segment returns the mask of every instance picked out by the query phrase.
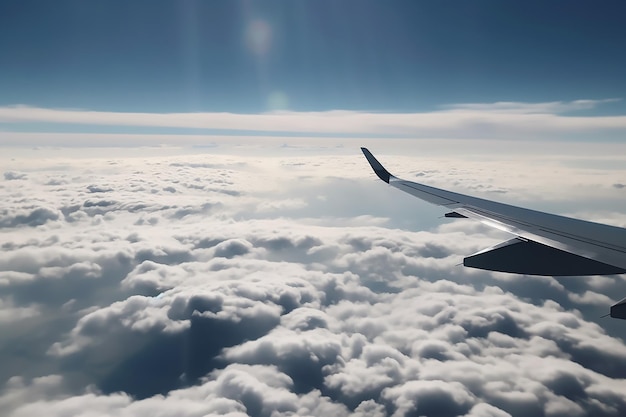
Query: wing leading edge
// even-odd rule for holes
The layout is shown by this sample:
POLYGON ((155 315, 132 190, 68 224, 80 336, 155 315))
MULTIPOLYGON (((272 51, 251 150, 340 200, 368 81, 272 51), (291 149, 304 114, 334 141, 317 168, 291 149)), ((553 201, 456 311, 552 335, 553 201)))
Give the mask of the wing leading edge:
MULTIPOLYGON (((389 173, 367 148, 361 148, 367 160, 378 177, 392 186, 430 203, 443 206, 450 210, 446 217, 464 217, 476 219, 487 225, 514 234, 516 238, 466 257, 463 262, 465 266, 487 270, 534 275, 567 276, 582 275, 609 275, 626 273, 626 229, 532 210, 457 193, 398 178, 389 173)), ((611 317, 626 319, 626 299, 611 307, 611 317)))

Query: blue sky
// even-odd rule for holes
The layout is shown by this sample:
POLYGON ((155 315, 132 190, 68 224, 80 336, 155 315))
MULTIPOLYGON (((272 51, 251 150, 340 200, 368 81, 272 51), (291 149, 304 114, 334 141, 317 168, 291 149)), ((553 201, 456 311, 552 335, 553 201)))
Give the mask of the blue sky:
MULTIPOLYGON (((49 108, 79 108, 104 111, 177 112, 217 111, 256 113, 278 108, 302 111, 339 109, 394 112, 426 111, 453 103, 512 101, 535 102, 622 97, 626 87, 626 29, 622 21, 626 7, 622 2, 539 1, 521 2, 481 1, 464 2, 284 1, 251 2, 223 1, 84 2, 80 1, 2 1, 0 8, 0 106, 20 104, 49 108)), ((621 112, 623 103, 603 107, 603 112, 621 112)))

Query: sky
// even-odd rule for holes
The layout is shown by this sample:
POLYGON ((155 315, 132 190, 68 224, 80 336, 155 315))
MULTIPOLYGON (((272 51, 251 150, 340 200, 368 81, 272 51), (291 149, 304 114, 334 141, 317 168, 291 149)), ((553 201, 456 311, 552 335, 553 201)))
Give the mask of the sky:
POLYGON ((112 1, 89 5, 79 1, 7 1, 0 4, 0 122, 2 131, 26 133, 90 133, 238 135, 295 135, 371 137, 458 137, 459 133, 519 138, 518 128, 537 124, 525 118, 495 122, 491 110, 559 116, 558 127, 545 132, 552 138, 576 134, 603 140, 620 140, 623 127, 626 58, 622 52, 626 37, 621 18, 625 9, 622 2, 607 1, 590 8, 586 2, 425 2, 399 1, 389 4, 371 1, 228 1, 185 1, 142 2, 112 1), (298 116, 309 117, 312 112, 327 116, 333 111, 357 113, 378 119, 385 129, 366 129, 357 121, 346 118, 341 127, 318 120, 302 121, 298 116), (473 122, 451 131, 424 123, 411 130, 394 128, 407 122, 385 119, 396 113, 409 120, 443 120, 443 125, 459 126, 458 113, 478 111, 469 115, 473 122), (226 112, 233 123, 216 123, 226 112), (281 112, 291 123, 267 115, 281 112), (265 118, 266 123, 253 123, 245 117, 265 118))
POLYGON ((534 277, 474 270, 460 266, 464 257, 511 238, 507 234, 467 220, 441 218, 445 212, 385 185, 376 177, 358 148, 366 145, 396 176, 480 197, 626 228, 626 33, 623 2, 375 1, 109 1, 105 2, 8 0, 0 5, 0 416, 312 416, 545 417, 626 415, 626 328, 622 321, 601 317, 626 294, 626 277, 534 277))
POLYGON ((207 111, 256 113, 282 108, 298 111, 350 110, 394 112, 426 111, 454 103, 511 101, 544 102, 621 97, 626 85, 623 75, 626 59, 621 49, 626 39, 621 18, 626 7, 620 1, 606 1, 591 7, 584 1, 552 2, 445 1, 433 2, 397 1, 389 4, 372 1, 231 1, 156 1, 151 3, 116 1, 89 4, 79 1, 54 1, 3 1, 0 16, 1 105, 21 104, 49 108, 77 108, 101 111, 191 112, 207 111))

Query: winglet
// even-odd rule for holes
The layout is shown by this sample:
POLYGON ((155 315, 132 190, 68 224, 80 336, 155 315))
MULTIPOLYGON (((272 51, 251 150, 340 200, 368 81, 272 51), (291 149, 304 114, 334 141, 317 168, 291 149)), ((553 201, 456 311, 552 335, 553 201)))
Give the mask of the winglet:
POLYGON ((387 183, 389 183, 391 175, 383 166, 372 154, 366 147, 360 147, 367 160, 376 174, 379 178, 387 183))

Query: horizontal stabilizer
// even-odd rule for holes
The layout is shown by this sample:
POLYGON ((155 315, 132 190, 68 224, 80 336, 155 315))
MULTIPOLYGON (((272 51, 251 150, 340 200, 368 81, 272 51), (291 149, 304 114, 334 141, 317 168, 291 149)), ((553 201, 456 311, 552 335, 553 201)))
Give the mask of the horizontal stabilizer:
POLYGON ((531 275, 554 276, 607 275, 626 273, 626 271, 620 268, 544 245, 533 241, 515 238, 465 258, 463 264, 464 266, 487 270, 531 275))

